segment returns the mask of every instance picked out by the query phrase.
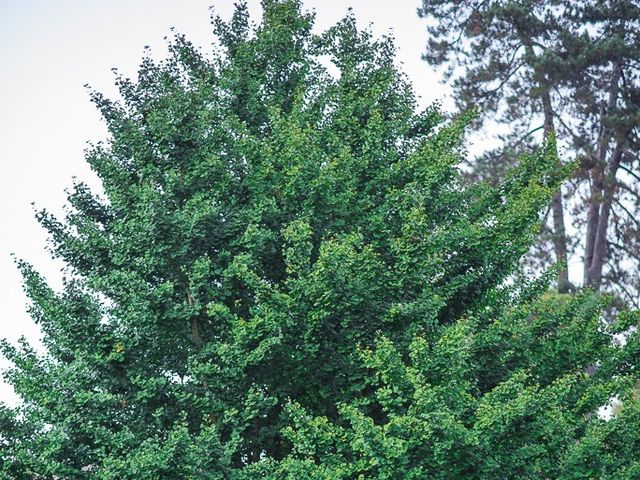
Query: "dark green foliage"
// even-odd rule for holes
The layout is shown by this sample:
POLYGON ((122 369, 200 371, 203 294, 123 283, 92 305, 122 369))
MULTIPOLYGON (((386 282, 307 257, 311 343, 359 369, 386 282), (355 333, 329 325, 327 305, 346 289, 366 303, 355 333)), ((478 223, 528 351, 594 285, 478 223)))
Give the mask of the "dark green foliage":
MULTIPOLYGON (((25 343, 15 347, 4 343, 3 352, 15 365, 5 375, 25 402, 18 409, 0 409, 0 470, 7 479, 169 479, 544 478, 595 467, 608 479, 631 467, 639 437, 629 425, 638 407, 631 393, 615 419, 606 423, 594 413, 614 395, 632 392, 639 349, 635 333, 624 348, 612 346, 612 328, 599 320, 605 301, 589 294, 574 297, 544 295, 545 285, 504 285, 537 234, 539 213, 559 184, 553 142, 527 156, 499 186, 464 187, 457 167, 464 159, 463 134, 472 114, 444 124, 436 107, 418 113, 408 81, 393 67, 394 49, 389 39, 374 41, 349 17, 319 37, 311 33, 313 18, 300 12, 299 2, 269 0, 262 24, 253 30, 242 5, 229 23, 214 22, 221 46, 209 60, 180 35, 172 41, 169 59, 159 64, 145 57, 136 82, 118 77, 122 102, 92 96, 110 128, 110 138, 86 156, 103 183, 103 196, 78 183, 70 194, 67 218, 61 221, 42 211, 38 218, 51 234, 51 249, 69 265, 63 292, 54 292, 27 263, 20 263, 33 317, 42 328, 47 354, 39 355, 25 343), (597 448, 621 451, 622 459, 599 458, 597 448), (332 77, 324 66, 328 57, 338 70, 332 77), (590 377, 584 369, 597 363, 601 367, 590 377)), ((639 323, 633 313, 623 313, 615 325, 622 332, 639 323)))

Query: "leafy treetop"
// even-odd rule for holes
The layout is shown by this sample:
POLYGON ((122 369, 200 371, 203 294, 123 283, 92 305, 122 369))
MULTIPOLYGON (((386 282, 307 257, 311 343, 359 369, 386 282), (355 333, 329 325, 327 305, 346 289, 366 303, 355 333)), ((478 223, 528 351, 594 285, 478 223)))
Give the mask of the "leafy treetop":
MULTIPOLYGON (((0 472, 13 479, 188 479, 515 478, 555 477, 563 465, 578 476, 594 468, 609 476, 631 471, 639 437, 632 425, 640 410, 630 394, 616 419, 606 424, 594 412, 615 393, 625 396, 636 374, 638 339, 631 335, 624 349, 611 345, 612 330, 599 324, 603 301, 593 296, 542 296, 544 284, 504 286, 538 229, 538 213, 559 185, 553 144, 527 156, 500 186, 463 186, 457 167, 465 155, 463 135, 471 114, 445 124, 436 106, 418 113, 410 85, 394 66, 393 42, 357 30, 352 15, 321 35, 312 34, 313 16, 302 12, 299 2, 265 0, 262 24, 251 29, 246 7, 240 4, 230 22, 213 21, 220 46, 209 58, 179 35, 171 42, 169 59, 159 63, 146 56, 135 81, 119 76, 120 102, 92 94, 110 130, 109 138, 88 151, 87 160, 103 182, 102 196, 78 182, 71 191, 65 220, 40 211, 38 218, 51 235, 51 248, 68 265, 64 290, 55 293, 25 261, 20 263, 34 319, 41 325, 47 352, 40 355, 26 343, 2 346, 13 367, 4 374, 24 401, 17 409, 0 408, 0 472), (330 76, 325 65, 328 57, 339 73, 330 76), (597 363, 601 367, 591 376, 584 369, 597 363), (603 450, 619 452, 614 458, 597 455, 603 450)), ((638 322, 629 312, 615 324, 620 331, 638 322)))

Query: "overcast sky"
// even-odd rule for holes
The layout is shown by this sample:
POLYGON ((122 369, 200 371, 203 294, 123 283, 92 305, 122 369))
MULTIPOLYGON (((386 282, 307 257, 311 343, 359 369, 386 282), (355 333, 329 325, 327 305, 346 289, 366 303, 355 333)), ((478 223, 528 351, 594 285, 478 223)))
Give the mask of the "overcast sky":
MULTIPOLYGON (((14 343, 22 335, 37 344, 38 330, 26 313, 26 300, 11 254, 29 261, 57 288, 60 284, 60 264, 53 261, 46 250, 46 235, 34 219, 34 208, 45 208, 59 214, 65 201, 65 189, 71 186, 73 176, 97 186, 95 177, 84 162, 83 153, 87 141, 105 138, 105 127, 89 100, 84 83, 108 95, 114 96, 112 66, 129 76, 134 76, 145 46, 149 44, 156 59, 166 54, 164 37, 169 34, 172 26, 206 50, 212 42, 209 8, 211 4, 221 16, 228 18, 233 10, 233 0, 0 0, 0 305, 0 338, 7 338, 14 343)), ((423 105, 439 100, 450 106, 446 88, 438 83, 438 75, 420 58, 426 38, 425 25, 415 14, 420 0, 304 0, 305 8, 316 10, 316 30, 323 30, 343 17, 351 5, 361 27, 371 24, 375 34, 394 33, 399 50, 399 61, 412 81, 423 105)), ((9 387, 0 382, 0 401, 14 403, 16 399, 9 387)), ((249 5, 255 19, 260 13, 259 0, 250 0, 249 5)))

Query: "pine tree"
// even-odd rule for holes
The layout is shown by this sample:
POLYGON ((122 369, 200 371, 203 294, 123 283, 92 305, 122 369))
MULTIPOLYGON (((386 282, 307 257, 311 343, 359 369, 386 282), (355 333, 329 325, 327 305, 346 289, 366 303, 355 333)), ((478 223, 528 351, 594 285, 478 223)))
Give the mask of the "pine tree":
MULTIPOLYGON (((487 113, 486 118, 498 123, 487 127, 504 133, 498 135, 501 146, 482 155, 473 164, 471 179, 499 178, 517 160, 516 152, 537 141, 536 132, 557 135, 566 163, 571 160, 578 165, 570 185, 565 186, 565 206, 559 193, 552 204, 552 236, 556 260, 564 264, 572 247, 583 254, 583 285, 598 289, 603 285, 637 306, 639 256, 638 251, 638 173, 640 165, 634 152, 638 142, 638 66, 640 5, 634 0, 593 2, 587 1, 544 0, 473 2, 424 1, 419 14, 430 19, 428 47, 424 57, 430 64, 447 66, 447 78, 452 79, 458 105, 463 109, 480 104, 487 113), (566 238, 564 219, 571 211, 576 238, 566 238)), ((561 275, 558 289, 563 290, 567 277, 561 275)), ((538 254, 545 264, 544 243, 538 254)))
POLYGON ((573 12, 573 19, 576 25, 589 25, 592 30, 567 46, 568 55, 579 58, 575 70, 587 73, 573 78, 569 91, 572 95, 567 114, 567 127, 580 162, 580 176, 588 181, 578 192, 578 200, 589 207, 582 219, 585 223, 584 284, 597 289, 603 284, 614 285, 627 302, 639 307, 640 278, 637 273, 640 267, 640 227, 637 220, 640 213, 640 160, 637 155, 640 120, 638 113, 640 106, 640 58, 638 54, 640 47, 640 3, 633 1, 610 1, 594 4, 586 2, 573 12))
POLYGON ((458 168, 465 157, 464 134, 472 114, 445 123, 437 107, 418 112, 410 84, 394 66, 393 42, 357 30, 352 15, 321 35, 312 34, 313 16, 302 12, 300 2, 265 0, 263 21, 253 29, 242 3, 230 21, 213 20, 220 46, 209 57, 179 35, 171 41, 169 58, 159 63, 146 56, 135 80, 117 77, 121 100, 91 95, 109 127, 109 138, 88 151, 87 160, 102 181, 103 193, 78 182, 69 194, 66 219, 41 211, 37 217, 50 234, 52 252, 66 263, 64 288, 58 293, 25 261, 20 262, 33 317, 42 329, 46 353, 38 353, 25 341, 16 346, 3 342, 2 351, 14 364, 4 375, 24 401, 18 408, 0 408, 0 472, 9 479, 237 479, 466 478, 551 476, 564 464, 578 475, 595 465, 605 475, 636 468, 638 403, 631 395, 638 349, 638 333, 630 334, 625 349, 612 344, 612 335, 638 324, 635 314, 623 311, 611 327, 599 324, 606 298, 544 295, 544 281, 508 286, 507 280, 536 236, 539 213, 560 183, 553 141, 526 156, 501 184, 465 186, 458 168), (606 425, 594 413, 616 393, 625 401, 615 421, 606 425), (598 449, 623 452, 617 459, 595 457, 598 449), (594 374, 584 374, 586 366, 599 364, 594 374), (338 72, 331 75, 327 58, 338 72))

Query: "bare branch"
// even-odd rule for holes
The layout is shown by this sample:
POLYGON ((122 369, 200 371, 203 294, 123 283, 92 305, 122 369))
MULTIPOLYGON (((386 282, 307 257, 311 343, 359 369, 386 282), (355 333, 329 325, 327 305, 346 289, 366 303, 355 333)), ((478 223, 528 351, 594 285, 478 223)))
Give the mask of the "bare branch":
POLYGON ((623 165, 620 165, 619 168, 626 172, 628 174, 635 178, 639 183, 640 181, 640 176, 639 176, 631 170, 623 165))

